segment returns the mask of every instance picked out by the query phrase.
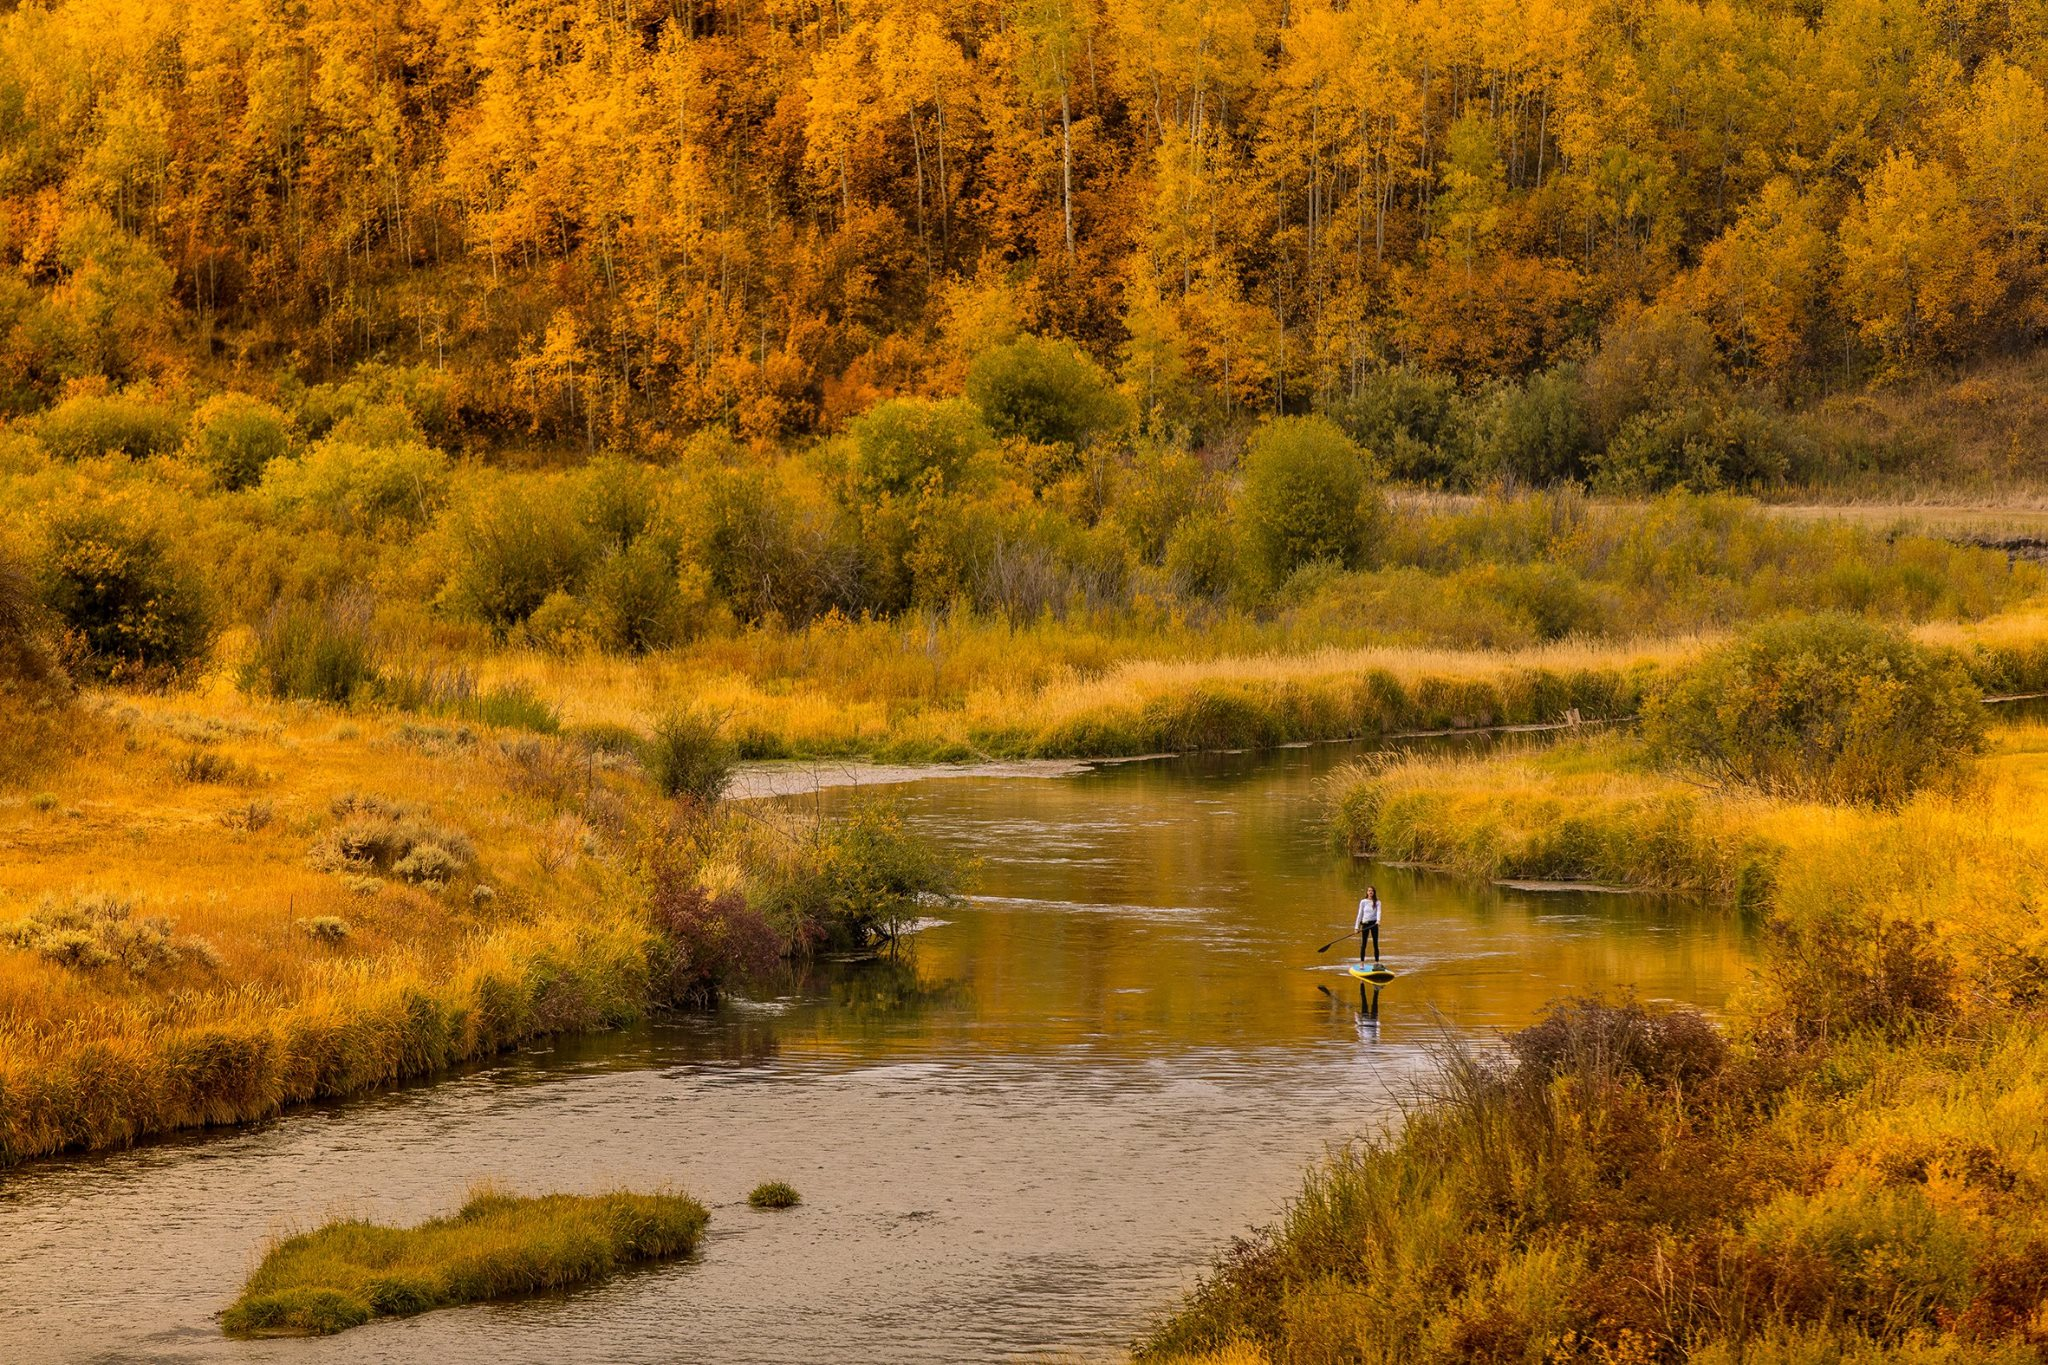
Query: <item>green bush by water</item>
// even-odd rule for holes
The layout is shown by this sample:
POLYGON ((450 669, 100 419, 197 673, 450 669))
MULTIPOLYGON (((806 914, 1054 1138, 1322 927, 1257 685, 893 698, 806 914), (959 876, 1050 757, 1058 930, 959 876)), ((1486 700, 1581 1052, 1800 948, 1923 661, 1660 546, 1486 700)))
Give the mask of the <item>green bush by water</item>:
POLYGON ((780 1210, 794 1207, 801 1203, 801 1196, 793 1186, 781 1181, 769 1181, 756 1186, 748 1195, 748 1203, 756 1209, 769 1210, 780 1210))
POLYGON ((1891 629, 1841 613, 1766 622, 1691 665, 1651 696, 1644 712, 1644 734, 1663 757, 1716 778, 1773 793, 1809 799, 1895 806, 1981 748, 1985 723, 1982 699, 1960 659, 1918 645, 1891 629))
POLYGON ((730 782, 738 754, 734 745, 722 737, 717 718, 688 707, 671 712, 657 723, 652 736, 641 749, 642 762, 655 786, 666 797, 708 804, 717 800, 730 782))
POLYGON ((709 1215, 699 1202, 678 1194, 519 1197, 485 1187, 477 1189, 457 1213, 409 1228, 392 1228, 354 1219, 338 1220, 278 1243, 267 1253, 221 1321, 228 1336, 324 1335, 388 1316, 404 1316, 442 1307, 574 1286, 605 1277, 632 1263, 686 1256, 698 1246, 709 1215))

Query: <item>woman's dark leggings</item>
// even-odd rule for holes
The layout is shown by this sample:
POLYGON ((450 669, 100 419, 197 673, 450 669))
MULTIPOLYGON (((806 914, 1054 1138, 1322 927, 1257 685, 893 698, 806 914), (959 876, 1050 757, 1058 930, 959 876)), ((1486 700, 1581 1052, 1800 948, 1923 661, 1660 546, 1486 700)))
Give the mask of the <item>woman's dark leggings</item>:
POLYGON ((1368 942, 1371 948, 1373 958, 1376 962, 1379 957, 1379 922, 1371 922, 1360 927, 1361 944, 1360 955, 1360 962, 1365 961, 1368 942))

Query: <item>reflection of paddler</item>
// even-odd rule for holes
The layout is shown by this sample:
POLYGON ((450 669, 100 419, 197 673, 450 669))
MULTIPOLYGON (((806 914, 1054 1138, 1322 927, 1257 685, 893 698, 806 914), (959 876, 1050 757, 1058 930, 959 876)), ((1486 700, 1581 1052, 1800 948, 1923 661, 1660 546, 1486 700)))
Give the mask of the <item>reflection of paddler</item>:
POLYGON ((1379 1037, 1379 1004, 1380 988, 1375 986, 1371 989, 1369 997, 1365 983, 1361 982, 1357 1022, 1358 1031, 1362 1039, 1376 1042, 1379 1037))

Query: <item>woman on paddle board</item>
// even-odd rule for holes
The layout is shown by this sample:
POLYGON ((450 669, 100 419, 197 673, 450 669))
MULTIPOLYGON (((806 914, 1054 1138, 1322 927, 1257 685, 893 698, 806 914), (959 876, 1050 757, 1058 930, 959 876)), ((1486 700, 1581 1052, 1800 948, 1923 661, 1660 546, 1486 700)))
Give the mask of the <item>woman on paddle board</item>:
POLYGON ((1367 946, 1370 942, 1374 963, 1379 962, 1379 927, 1381 915, 1381 904, 1375 887, 1369 885, 1364 896, 1358 903, 1356 929, 1360 937, 1360 963, 1365 961, 1367 946))

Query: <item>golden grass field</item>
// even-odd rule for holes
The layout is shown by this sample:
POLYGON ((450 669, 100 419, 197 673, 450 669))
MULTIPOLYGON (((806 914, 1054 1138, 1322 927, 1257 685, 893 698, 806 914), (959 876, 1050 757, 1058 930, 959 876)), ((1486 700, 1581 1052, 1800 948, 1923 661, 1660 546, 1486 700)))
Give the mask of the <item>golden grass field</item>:
POLYGON ((0 928, 20 951, 0 952, 0 1157, 16 1159, 62 1148, 123 1143, 167 1128, 256 1118, 292 1101, 343 1093, 494 1050, 531 1033, 599 1026, 635 1015, 645 1006, 647 932, 618 895, 618 846, 632 818, 633 787, 594 757, 530 738, 312 707, 258 703, 216 688, 170 696, 102 695, 83 702, 70 751, 25 788, 0 797, 0 928), (387 841, 354 867, 333 856, 335 838, 352 832, 387 841))

